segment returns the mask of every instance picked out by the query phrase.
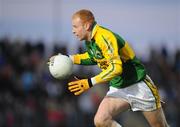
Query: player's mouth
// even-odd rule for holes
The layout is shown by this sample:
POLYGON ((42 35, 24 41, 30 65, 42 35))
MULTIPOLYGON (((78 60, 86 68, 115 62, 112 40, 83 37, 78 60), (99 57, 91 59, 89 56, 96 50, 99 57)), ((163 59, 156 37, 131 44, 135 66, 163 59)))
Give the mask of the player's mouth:
POLYGON ((74 35, 78 38, 80 37, 78 35, 74 35))

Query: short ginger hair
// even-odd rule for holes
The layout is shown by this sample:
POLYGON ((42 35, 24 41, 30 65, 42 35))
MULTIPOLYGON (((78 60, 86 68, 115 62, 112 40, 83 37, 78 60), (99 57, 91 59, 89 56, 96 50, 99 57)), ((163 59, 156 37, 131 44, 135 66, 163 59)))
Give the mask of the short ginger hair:
POLYGON ((96 21, 95 20, 93 13, 89 10, 83 9, 78 11, 73 14, 72 18, 79 17, 82 21, 84 23, 88 22, 92 24, 96 21))

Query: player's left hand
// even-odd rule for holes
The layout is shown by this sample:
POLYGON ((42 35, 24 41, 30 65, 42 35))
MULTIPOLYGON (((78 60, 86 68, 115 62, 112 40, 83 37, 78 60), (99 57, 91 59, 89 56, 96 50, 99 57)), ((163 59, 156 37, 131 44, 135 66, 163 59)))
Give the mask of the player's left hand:
POLYGON ((78 79, 75 81, 69 82, 68 84, 68 88, 70 91, 71 92, 75 94, 73 95, 79 95, 90 88, 91 86, 92 88, 92 84, 90 79, 78 79))

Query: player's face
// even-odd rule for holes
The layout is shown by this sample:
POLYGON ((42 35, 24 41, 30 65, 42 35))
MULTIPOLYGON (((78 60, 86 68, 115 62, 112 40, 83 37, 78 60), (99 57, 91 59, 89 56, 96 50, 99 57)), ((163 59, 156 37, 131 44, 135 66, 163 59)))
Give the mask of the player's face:
POLYGON ((73 33, 80 41, 88 39, 87 38, 87 32, 84 25, 79 17, 73 17, 72 22, 72 31, 73 33))

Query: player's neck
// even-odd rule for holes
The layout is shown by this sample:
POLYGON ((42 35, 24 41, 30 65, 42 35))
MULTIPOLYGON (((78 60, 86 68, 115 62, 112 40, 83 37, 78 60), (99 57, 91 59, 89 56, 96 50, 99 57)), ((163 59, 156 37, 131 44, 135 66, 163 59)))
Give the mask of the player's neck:
POLYGON ((87 41, 91 41, 91 31, 87 33, 87 41))

